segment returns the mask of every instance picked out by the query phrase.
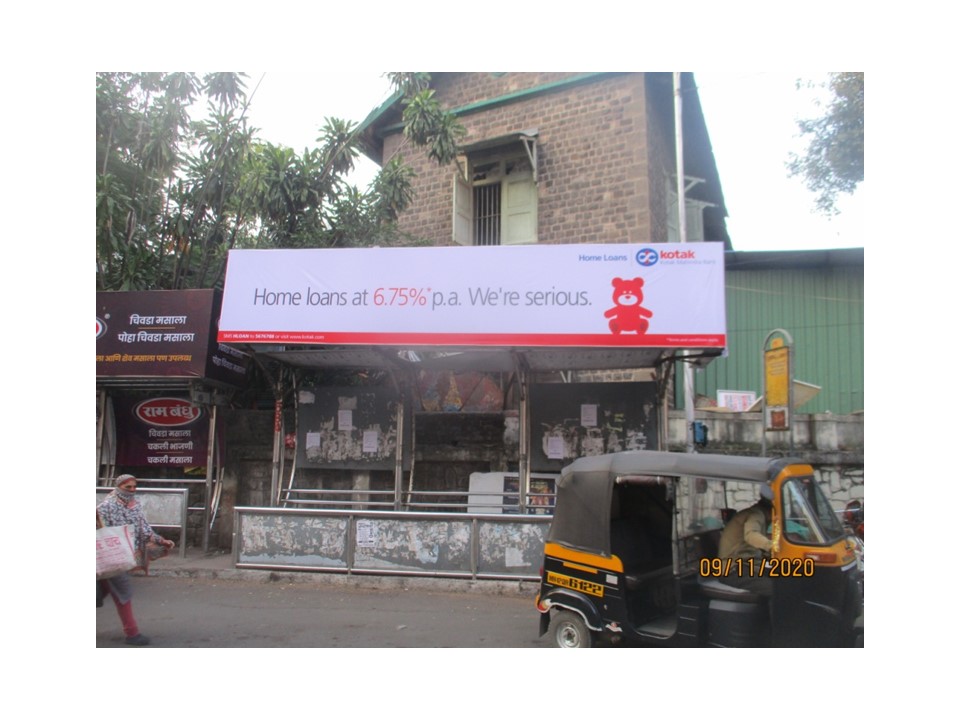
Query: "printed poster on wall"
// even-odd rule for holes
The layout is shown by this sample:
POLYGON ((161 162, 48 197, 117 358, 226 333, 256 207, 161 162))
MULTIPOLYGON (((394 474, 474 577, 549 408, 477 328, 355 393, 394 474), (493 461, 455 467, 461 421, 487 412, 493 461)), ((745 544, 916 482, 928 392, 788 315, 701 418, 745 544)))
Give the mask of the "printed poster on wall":
POLYGON ((530 389, 531 419, 532 434, 530 458, 531 470, 535 472, 558 472, 575 458, 625 451, 658 449, 659 406, 655 382, 623 382, 619 383, 533 383, 530 389), (585 413, 584 408, 590 406, 596 409, 585 413))
POLYGON ((318 387, 301 390, 298 403, 297 466, 301 468, 340 468, 391 469, 395 466, 397 447, 397 396, 391 391, 379 388, 335 387, 318 387))
POLYGON ((407 345, 722 348, 726 343, 723 243, 686 244, 546 245, 521 246, 272 250, 231 250, 229 255, 218 339, 222 342, 407 345))

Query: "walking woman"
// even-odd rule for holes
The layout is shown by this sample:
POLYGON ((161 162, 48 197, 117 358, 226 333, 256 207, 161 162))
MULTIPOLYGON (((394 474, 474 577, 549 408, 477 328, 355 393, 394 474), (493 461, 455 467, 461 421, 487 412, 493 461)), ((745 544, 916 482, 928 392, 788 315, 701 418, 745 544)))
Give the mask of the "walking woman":
MULTIPOLYGON (((148 562, 148 543, 159 545, 167 552, 174 546, 174 542, 164 538, 155 532, 146 520, 139 502, 135 496, 137 480, 133 475, 125 474, 117 478, 117 486, 97 508, 98 522, 105 526, 116 526, 132 524, 134 528, 136 558, 139 566, 145 567, 148 562)), ((132 608, 132 585, 128 574, 124 573, 109 579, 98 581, 97 606, 101 607, 104 596, 109 593, 116 607, 123 626, 126 644, 137 646, 149 645, 149 639, 140 633, 132 608)))

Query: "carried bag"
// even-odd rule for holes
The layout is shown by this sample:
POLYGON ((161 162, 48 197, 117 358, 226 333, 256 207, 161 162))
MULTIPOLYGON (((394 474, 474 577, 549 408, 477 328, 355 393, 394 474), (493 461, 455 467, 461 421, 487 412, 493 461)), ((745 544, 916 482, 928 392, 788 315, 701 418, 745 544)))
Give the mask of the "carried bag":
POLYGON ((134 550, 134 525, 129 525, 102 527, 97 528, 97 579, 107 579, 134 569, 137 565, 134 550))

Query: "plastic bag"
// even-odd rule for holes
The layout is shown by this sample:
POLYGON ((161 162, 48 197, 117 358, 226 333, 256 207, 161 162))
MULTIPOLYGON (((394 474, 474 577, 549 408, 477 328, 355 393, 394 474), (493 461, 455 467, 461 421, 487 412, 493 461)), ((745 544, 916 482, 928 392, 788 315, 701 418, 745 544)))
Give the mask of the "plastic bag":
POLYGON ((123 525, 97 528, 97 579, 104 579, 116 576, 128 571, 137 566, 134 551, 134 525, 123 525))

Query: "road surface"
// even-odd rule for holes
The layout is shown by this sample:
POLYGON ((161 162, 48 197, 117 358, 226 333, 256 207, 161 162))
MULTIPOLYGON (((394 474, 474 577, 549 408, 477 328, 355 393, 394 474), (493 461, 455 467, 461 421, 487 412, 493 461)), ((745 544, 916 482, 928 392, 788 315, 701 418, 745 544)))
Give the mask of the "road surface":
MULTIPOLYGON (((551 647, 549 636, 538 637, 538 618, 533 597, 427 590, 386 583, 383 587, 354 587, 347 580, 298 582, 150 576, 134 578, 133 608, 142 633, 150 638, 152 647, 185 648, 285 648, 289 647, 346 648, 413 648, 436 647, 477 648, 518 648, 551 647)), ((96 610, 97 647, 124 647, 121 625, 111 599, 107 597, 103 607, 96 610)))

